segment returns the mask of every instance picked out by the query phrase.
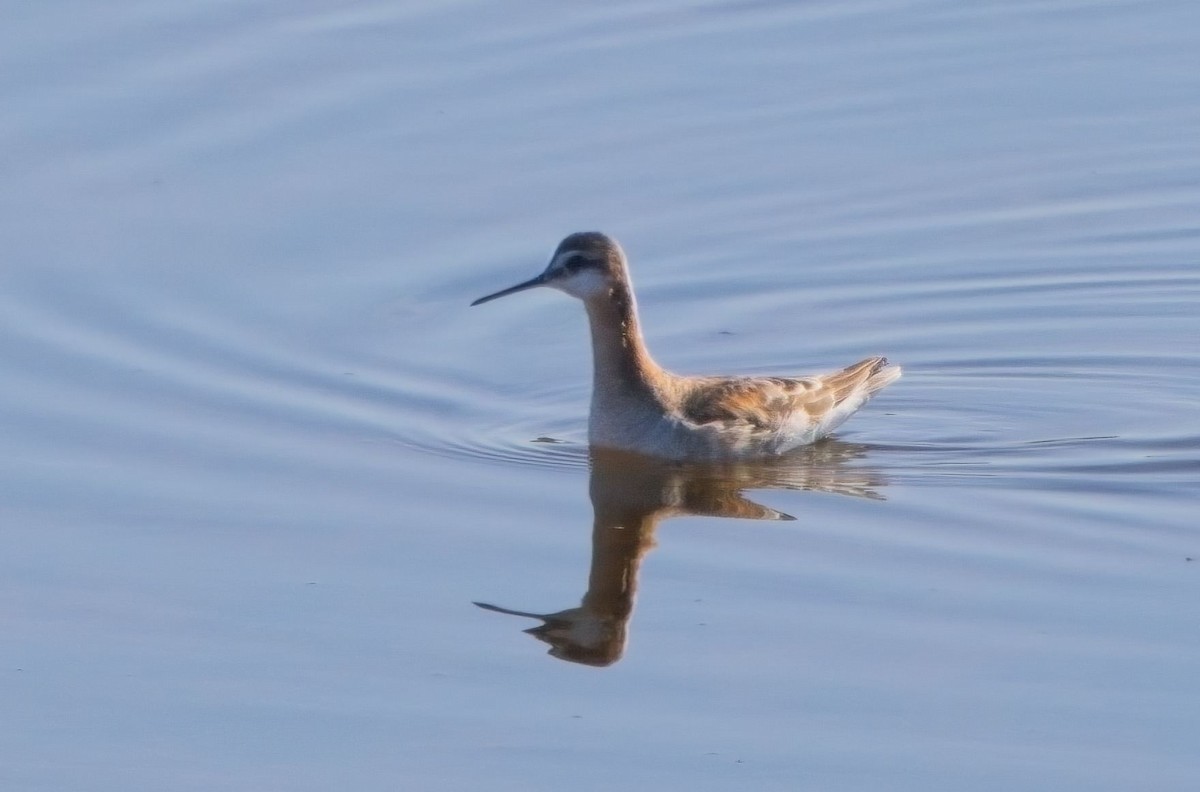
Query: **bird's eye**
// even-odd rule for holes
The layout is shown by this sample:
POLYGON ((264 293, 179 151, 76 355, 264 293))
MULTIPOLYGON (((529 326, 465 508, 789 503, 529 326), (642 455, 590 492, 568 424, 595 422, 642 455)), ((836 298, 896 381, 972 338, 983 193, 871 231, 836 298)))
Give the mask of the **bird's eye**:
POLYGON ((564 262, 564 268, 570 272, 575 272, 582 268, 586 262, 583 256, 579 255, 573 255, 564 262))

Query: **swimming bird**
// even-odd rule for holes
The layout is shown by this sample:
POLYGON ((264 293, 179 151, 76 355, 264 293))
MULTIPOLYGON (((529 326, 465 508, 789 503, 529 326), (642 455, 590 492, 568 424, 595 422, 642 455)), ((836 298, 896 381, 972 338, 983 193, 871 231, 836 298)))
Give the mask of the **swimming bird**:
POLYGON ((860 408, 874 394, 900 377, 902 370, 882 357, 870 357, 833 373, 794 377, 720 376, 681 376, 665 370, 653 360, 643 339, 626 256, 616 240, 597 231, 570 234, 558 245, 544 271, 534 278, 475 300, 472 306, 535 287, 552 287, 583 301, 589 319, 593 357, 593 384, 589 420, 590 445, 679 460, 734 459, 777 455, 824 438, 860 408))

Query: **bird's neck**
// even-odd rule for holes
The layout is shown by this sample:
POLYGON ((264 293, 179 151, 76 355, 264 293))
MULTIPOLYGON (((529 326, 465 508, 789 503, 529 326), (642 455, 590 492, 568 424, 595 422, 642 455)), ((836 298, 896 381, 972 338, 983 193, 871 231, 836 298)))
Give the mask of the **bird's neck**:
POLYGON ((642 336, 633 292, 626 280, 618 283, 605 295, 585 302, 590 325, 593 353, 593 408, 600 402, 614 403, 630 399, 654 399, 661 383, 667 375, 654 361, 648 351, 642 336))

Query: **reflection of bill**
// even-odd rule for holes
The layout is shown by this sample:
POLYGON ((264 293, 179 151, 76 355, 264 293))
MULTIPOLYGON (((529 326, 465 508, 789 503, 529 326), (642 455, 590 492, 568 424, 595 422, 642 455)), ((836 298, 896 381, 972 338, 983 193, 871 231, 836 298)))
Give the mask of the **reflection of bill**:
POLYGON ((867 447, 829 440, 783 457, 764 461, 708 464, 666 462, 630 454, 594 449, 591 454, 590 494, 594 512, 592 560, 587 589, 580 606, 552 613, 531 613, 479 602, 475 605, 490 611, 538 619, 544 623, 524 631, 549 644, 551 657, 594 666, 608 666, 619 660, 624 653, 641 560, 654 543, 654 529, 662 519, 685 515, 767 520, 791 520, 795 518, 749 500, 741 494, 746 489, 788 489, 811 490, 878 499, 882 498, 875 490, 887 484, 880 472, 855 462, 864 456, 867 447))

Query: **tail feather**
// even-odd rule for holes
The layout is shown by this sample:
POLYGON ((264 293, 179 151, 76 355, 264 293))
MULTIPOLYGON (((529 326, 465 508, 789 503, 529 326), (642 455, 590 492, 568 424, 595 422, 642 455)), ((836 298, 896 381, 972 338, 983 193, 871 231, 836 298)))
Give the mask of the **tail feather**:
POLYGON ((868 395, 871 395, 889 385, 901 377, 902 373, 902 368, 897 365, 888 365, 887 358, 878 358, 879 364, 865 383, 868 395))
POLYGON ((888 366, 887 358, 879 356, 865 359, 825 377, 825 382, 833 390, 835 402, 839 403, 856 395, 869 396, 892 382, 900 376, 902 370, 897 366, 888 366))

